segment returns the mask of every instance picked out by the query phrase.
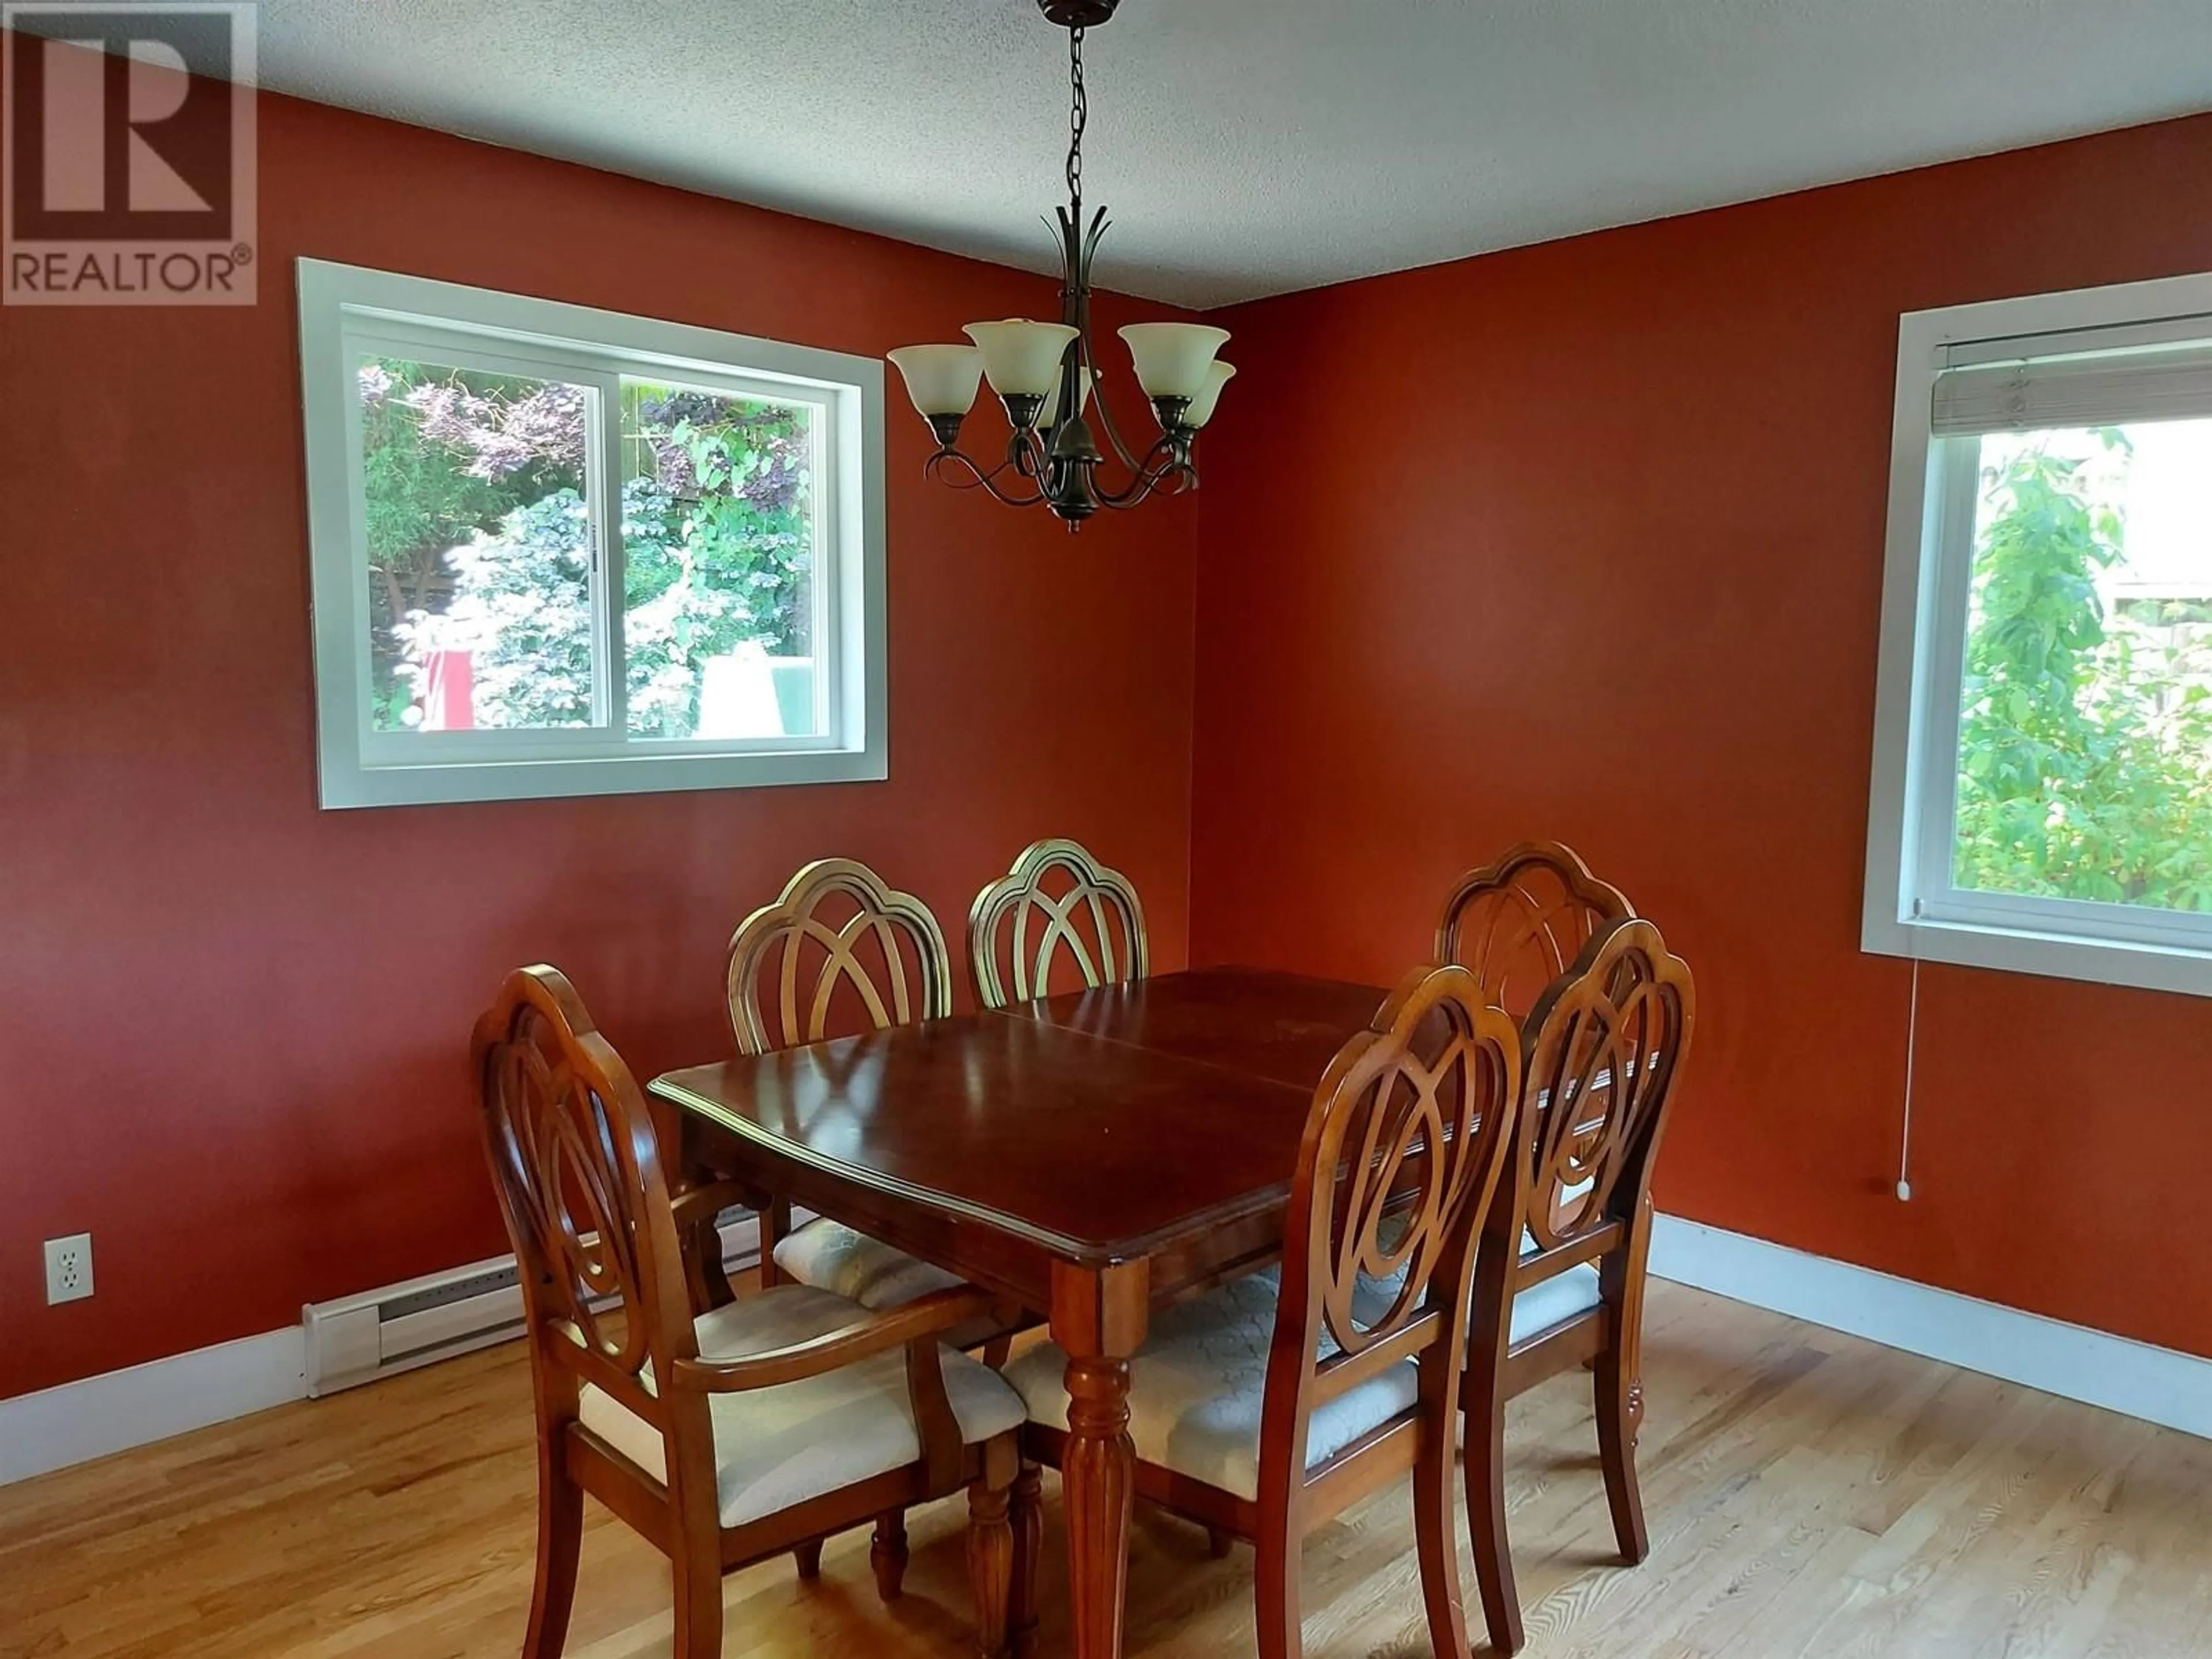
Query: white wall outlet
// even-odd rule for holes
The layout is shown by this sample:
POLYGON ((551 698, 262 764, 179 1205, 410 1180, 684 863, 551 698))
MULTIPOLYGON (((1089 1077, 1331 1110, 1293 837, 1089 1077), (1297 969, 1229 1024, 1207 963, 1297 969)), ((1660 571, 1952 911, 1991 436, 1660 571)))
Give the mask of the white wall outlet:
POLYGON ((50 1305, 91 1297, 94 1294, 91 1235, 81 1234, 44 1242, 46 1298, 50 1305))

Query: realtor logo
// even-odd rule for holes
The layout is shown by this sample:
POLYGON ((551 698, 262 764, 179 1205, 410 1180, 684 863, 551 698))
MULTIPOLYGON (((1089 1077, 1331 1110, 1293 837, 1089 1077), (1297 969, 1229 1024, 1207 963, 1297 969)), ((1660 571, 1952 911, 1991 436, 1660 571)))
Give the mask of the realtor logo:
POLYGON ((0 79, 6 88, 0 134, 0 301, 10 305, 236 305, 255 301, 256 235, 253 4, 145 0, 11 0, 0 9, 0 79))

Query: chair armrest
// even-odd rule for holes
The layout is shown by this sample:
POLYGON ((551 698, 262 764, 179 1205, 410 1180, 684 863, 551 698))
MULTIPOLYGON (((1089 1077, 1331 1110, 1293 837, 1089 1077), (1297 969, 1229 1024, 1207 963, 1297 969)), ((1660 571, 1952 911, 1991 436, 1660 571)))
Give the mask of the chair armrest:
POLYGON ((994 1312, 997 1300, 984 1291, 962 1285, 935 1292, 913 1303, 880 1313, 854 1312, 861 1316, 843 1326, 804 1341, 734 1359, 717 1361, 704 1357, 677 1360, 672 1366, 674 1387, 707 1393, 733 1393, 769 1387, 819 1375, 874 1355, 901 1347, 994 1312))

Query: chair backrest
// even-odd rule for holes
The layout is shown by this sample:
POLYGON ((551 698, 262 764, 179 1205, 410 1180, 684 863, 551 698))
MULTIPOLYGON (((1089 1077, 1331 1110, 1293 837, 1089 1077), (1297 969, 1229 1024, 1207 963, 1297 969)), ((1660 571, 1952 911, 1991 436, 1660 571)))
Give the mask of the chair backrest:
POLYGON ((970 956, 979 1000, 992 1010, 1054 994, 1054 969, 1065 963, 1090 989, 1148 976, 1149 947, 1141 906, 1133 885, 1120 873, 1102 865, 1080 844, 1068 840, 1042 840, 1030 845, 1018 857, 1008 875, 983 888, 971 908, 969 921, 970 956))
POLYGON ((1523 1041, 1521 1221, 1540 1249, 1551 1250, 1586 1239, 1617 1222, 1627 1228, 1644 1201, 1694 1020, 1694 984, 1688 965, 1671 953, 1656 925, 1632 918, 1612 923, 1589 939, 1566 975, 1548 988, 1527 1022, 1523 1041))
POLYGON ((748 915, 732 938, 726 970, 727 1011, 738 1048, 744 1055, 951 1013, 950 958, 939 923, 921 899, 891 890, 865 865, 844 859, 810 862, 793 877, 777 902, 748 915))
POLYGON ((1444 1412, 1440 1431, 1448 1434, 1465 1340, 1474 1250, 1516 1138, 1512 1127, 1520 1092, 1520 1038, 1510 1017, 1486 1003, 1468 969, 1449 964, 1413 973, 1332 1061, 1316 1091, 1304 1133, 1286 1222, 1278 1322, 1270 1354, 1262 1428, 1261 1480, 1304 1478, 1307 1423, 1315 1410, 1389 1365, 1417 1356, 1425 1370, 1421 1408, 1444 1412))
POLYGON ((688 1291, 669 1194, 647 1105, 629 1068, 597 1030, 574 988, 556 969, 542 965, 514 970, 475 1029, 472 1048, 492 1177, 518 1263, 534 1364, 568 1371, 600 1388, 638 1416, 671 1433, 672 1413, 643 1376, 648 1363, 665 1379, 675 1361, 696 1355, 688 1291))
POLYGON ((1462 963, 1475 974, 1487 1000, 1524 1020, 1545 990, 1572 963, 1591 935, 1607 924, 1635 915, 1621 892, 1594 877, 1580 856, 1559 842, 1530 842, 1516 846, 1496 861, 1462 876, 1445 906, 1435 949, 1437 962, 1462 963))

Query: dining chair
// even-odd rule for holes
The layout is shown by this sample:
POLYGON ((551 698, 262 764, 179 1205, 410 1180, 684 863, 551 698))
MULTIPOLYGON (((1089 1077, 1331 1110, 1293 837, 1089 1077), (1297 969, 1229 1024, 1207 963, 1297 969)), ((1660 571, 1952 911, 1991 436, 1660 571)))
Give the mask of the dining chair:
POLYGON ((1532 1007, 1522 1036, 1521 1105, 1504 1188, 1488 1214, 1476 1275, 1463 1407, 1467 1499, 1478 1583, 1493 1648, 1511 1655, 1525 1642, 1504 1520, 1504 1433, 1506 1401, 1538 1382, 1581 1364, 1592 1370, 1600 1459, 1618 1547, 1631 1565, 1650 1552, 1635 1460, 1643 1411, 1641 1328, 1652 1224, 1650 1179, 1694 1019, 1692 973, 1650 921, 1627 917, 1602 924, 1532 1007))
POLYGON ((671 1198, 644 1097, 564 975, 543 965, 514 971, 475 1030, 473 1046, 491 1172, 520 1271, 536 1403, 540 1495, 536 1574, 524 1659, 553 1659, 562 1650, 574 1596, 585 1492, 596 1497, 671 1559, 677 1659, 714 1659, 720 1652, 723 1575, 776 1553, 817 1552, 824 1537, 967 1486, 970 1516, 969 1553, 981 1653, 994 1656, 1005 1647, 1009 1589, 1032 1528, 1014 1506, 1022 1401, 995 1372, 940 1342, 940 1334, 991 1310, 985 1294, 963 1287, 882 1314, 809 1286, 781 1285, 695 1316, 681 1251, 688 1219, 731 1202, 727 1189, 702 1187, 671 1198))
MULTIPOLYGON (((746 917, 732 935, 726 968, 726 1009, 736 1047, 743 1056, 951 1014, 951 968, 944 935, 933 913, 919 897, 890 889, 869 866, 852 860, 828 859, 809 862, 793 875, 776 901, 746 917)), ((787 1280, 847 1297, 872 1310, 893 1309, 963 1285, 958 1277, 830 1217, 817 1217, 793 1229, 787 1200, 771 1193, 748 1195, 758 1218, 760 1279, 763 1288, 787 1280)), ((897 1595, 908 1557, 902 1511, 888 1510, 879 1519, 872 1555, 885 1598, 897 1595)), ((1004 1325, 974 1325, 957 1334, 963 1347, 998 1337, 1004 1325)), ((801 1574, 811 1573, 811 1562, 802 1555, 801 1574)))
MULTIPOLYGON (((737 928, 729 948, 726 973, 728 1017, 738 1050, 743 1056, 951 1013, 953 995, 949 954, 937 920, 920 898, 891 890, 874 872, 858 861, 832 859, 809 863, 794 874, 775 902, 752 912, 737 928)), ((895 1306, 960 1283, 955 1276, 824 1217, 791 1229, 787 1204, 771 1199, 760 1213, 763 1284, 786 1277, 878 1308, 895 1306)))
MULTIPOLYGON (((1460 962, 1474 972, 1488 999, 1525 1024, 1538 999, 1571 967, 1593 933, 1636 913, 1621 891, 1594 877, 1583 858, 1562 842, 1539 840, 1519 843, 1497 860, 1462 877, 1446 903, 1435 947, 1437 962, 1460 962)), ((1567 1276, 1550 1295, 1587 1295, 1592 1306, 1598 1299, 1594 1273, 1567 1276)), ((1534 1233, 1523 1231, 1523 1254, 1538 1249, 1534 1233)))
POLYGON ((1461 878, 1445 904, 1434 957, 1439 963, 1462 963, 1474 973, 1488 1000, 1524 1020, 1539 996, 1570 967, 1594 931, 1636 914, 1621 891, 1595 878, 1575 851, 1557 842, 1536 841, 1517 844, 1498 860, 1461 878))
MULTIPOLYGON (((1304 1535, 1346 1507, 1410 1470, 1425 1608, 1437 1659, 1461 1659, 1468 1650, 1454 1544, 1453 1464, 1473 1260, 1484 1216, 1501 1188, 1518 1093, 1519 1050, 1510 1018, 1484 1004, 1467 969, 1450 966, 1411 975, 1330 1063, 1314 1096, 1293 1170, 1280 1269, 1242 1278, 1159 1312, 1131 1365, 1128 1433, 1135 1448, 1134 1494, 1255 1545, 1257 1647, 1262 1659, 1291 1659, 1302 1650, 1298 1557, 1304 1535)), ((1065 1356, 1048 1342, 1023 1353, 1006 1370, 1028 1407, 1025 1458, 1059 1467, 1068 1447, 1065 1356)), ((1034 1601, 1025 1560, 1014 1588, 1013 1628, 1025 1628, 1034 1601)))
POLYGON ((970 957, 979 1000, 984 1007, 995 1010, 1053 994, 1054 969, 1066 963, 1089 989, 1144 978, 1149 974, 1149 947, 1142 908, 1134 887, 1125 876, 1100 864, 1081 844, 1067 839, 1046 839, 1032 843, 1018 857, 1007 875, 981 889, 971 908, 968 924, 970 957))

